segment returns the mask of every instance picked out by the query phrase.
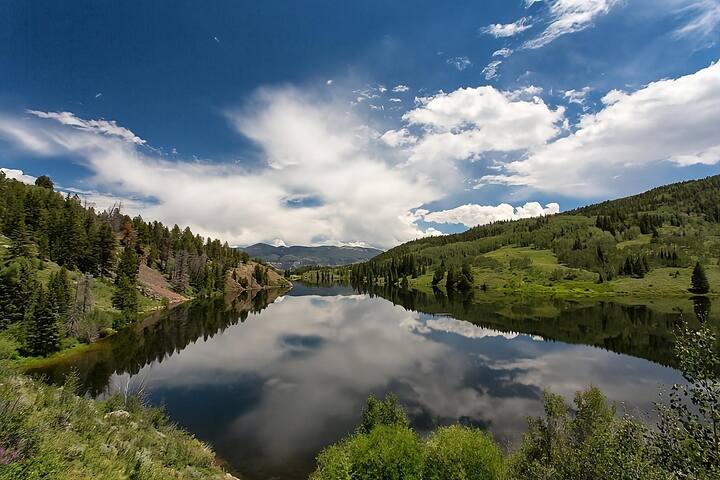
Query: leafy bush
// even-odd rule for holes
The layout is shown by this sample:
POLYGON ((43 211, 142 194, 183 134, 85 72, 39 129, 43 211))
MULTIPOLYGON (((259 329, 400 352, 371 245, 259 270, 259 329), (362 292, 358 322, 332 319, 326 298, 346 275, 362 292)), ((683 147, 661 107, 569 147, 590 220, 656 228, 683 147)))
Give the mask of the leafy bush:
POLYGON ((0 360, 10 360, 18 358, 18 351, 21 346, 19 342, 8 334, 4 333, 0 335, 0 360))
POLYGON ((509 265, 512 270, 521 270, 530 268, 532 265, 532 261, 530 257, 526 256, 518 256, 520 257, 510 258, 509 265))
POLYGON ((330 446, 321 451, 317 458, 317 465, 316 469, 310 477, 310 480, 352 480, 352 461, 344 443, 330 446))
POLYGON ((678 337, 676 348, 681 369, 688 385, 677 384, 673 386, 669 398, 669 404, 658 404, 659 420, 657 431, 653 433, 652 440, 655 450, 657 462, 678 478, 709 479, 720 478, 720 340, 711 327, 704 324, 698 331, 692 331, 686 328, 678 337))
POLYGON ((502 478, 503 470, 503 455, 496 443, 489 435, 477 429, 460 426, 441 427, 429 437, 425 445, 424 480, 452 480, 481 479, 492 480, 502 478))
POLYGON ((368 399, 366 407, 363 410, 360 424, 357 430, 358 433, 370 433, 373 428, 381 425, 395 427, 409 427, 409 422, 403 409, 397 403, 397 398, 392 394, 388 394, 385 399, 381 401, 371 395, 368 399))
POLYGON ((497 272, 504 270, 503 264, 494 258, 483 255, 477 255, 473 261, 473 265, 477 267, 486 268, 491 270, 497 272))
POLYGON ((80 318, 76 327, 77 336, 81 340, 88 343, 95 339, 104 331, 112 327, 114 319, 117 315, 97 309, 93 309, 80 318))
POLYGON ((369 480, 383 479, 390 480, 410 480, 423 478, 423 443, 409 427, 378 425, 368 433, 356 433, 336 446, 328 448, 318 456, 318 468, 312 476, 312 480, 334 480, 338 479, 369 480))
POLYGON ((586 391, 577 393, 575 399, 575 411, 569 407, 561 396, 546 393, 545 402, 545 418, 529 419, 529 431, 525 434, 521 446, 510 458, 509 467, 511 478, 526 479, 524 478, 594 480, 639 479, 657 480, 671 477, 652 464, 651 452, 645 441, 645 427, 628 417, 620 419, 616 418, 614 409, 597 388, 593 387, 586 391))

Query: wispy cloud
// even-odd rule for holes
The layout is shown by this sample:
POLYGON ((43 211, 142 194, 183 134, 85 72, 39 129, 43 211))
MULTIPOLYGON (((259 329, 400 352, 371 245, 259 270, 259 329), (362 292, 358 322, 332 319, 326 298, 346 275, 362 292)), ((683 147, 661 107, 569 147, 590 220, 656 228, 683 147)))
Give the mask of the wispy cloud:
POLYGON ((409 87, 408 86, 403 84, 400 84, 393 87, 392 91, 396 93, 403 93, 409 91, 409 87))
POLYGON ((679 13, 690 16, 690 20, 686 24, 675 31, 676 36, 681 37, 697 36, 706 37, 717 31, 720 24, 720 0, 693 0, 686 2, 679 8, 679 13))
POLYGON ((523 17, 513 23, 503 24, 492 24, 485 27, 481 28, 481 32, 492 36, 496 38, 502 38, 514 36, 532 27, 533 25, 528 23, 531 19, 528 17, 523 17))
POLYGON ((591 26, 598 17, 609 13, 613 6, 619 3, 619 0, 548 0, 549 16, 549 23, 541 34, 534 38, 525 42, 521 48, 534 49, 545 46, 561 36, 583 30, 591 26))
POLYGON ((587 94, 591 91, 591 87, 587 86, 579 90, 573 89, 567 90, 563 92, 564 97, 568 100, 569 103, 574 103, 582 106, 585 102, 587 94))
POLYGON ((118 126, 115 121, 108 121, 103 119, 97 120, 87 120, 79 118, 72 113, 68 112, 46 112, 34 110, 27 110, 27 113, 43 119, 52 119, 64 125, 88 132, 97 133, 118 138, 139 145, 143 145, 147 142, 136 135, 128 129, 118 126))
POLYGON ((499 66, 503 61, 497 60, 491 62, 483 68, 482 73, 486 80, 491 80, 497 76, 497 71, 499 66))
POLYGON ((473 64, 467 56, 457 56, 446 59, 446 63, 452 66, 458 70, 458 71, 462 71, 472 66, 473 64))
MULTIPOLYGON (((538 49, 550 43, 561 36, 581 31, 591 26, 598 17, 608 14, 612 8, 622 0, 526 0, 525 5, 527 9, 536 3, 542 3, 546 5, 542 12, 532 17, 521 17, 517 21, 506 24, 494 24, 481 28, 481 32, 499 38, 506 38, 513 37, 537 25, 544 25, 543 32, 515 46, 502 48, 495 51, 492 56, 509 57, 517 50, 528 49, 538 49), (529 23, 532 19, 533 23, 529 23)), ((486 68, 485 74, 487 79, 496 77, 499 64, 495 65, 491 63, 486 68)), ((700 0, 712 2, 717 0, 700 0)))
POLYGON ((495 57, 499 56, 507 58, 508 57, 513 53, 513 50, 509 48, 502 48, 493 52, 492 56, 495 57))

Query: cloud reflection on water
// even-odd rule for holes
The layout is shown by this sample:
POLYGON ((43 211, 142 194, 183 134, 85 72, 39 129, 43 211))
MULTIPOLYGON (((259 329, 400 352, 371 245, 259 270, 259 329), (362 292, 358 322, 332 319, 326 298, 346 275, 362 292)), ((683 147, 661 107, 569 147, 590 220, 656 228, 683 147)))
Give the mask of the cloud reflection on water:
POLYGON ((172 418, 210 442, 222 456, 248 477, 275 475, 302 477, 313 464, 315 454, 324 446, 341 438, 355 426, 367 395, 395 391, 419 430, 428 430, 439 424, 459 422, 486 427, 502 441, 513 442, 525 428, 525 417, 542 413, 542 391, 547 389, 570 397, 590 383, 600 386, 610 398, 649 411, 659 383, 672 383, 680 377, 671 369, 636 358, 586 346, 541 341, 526 335, 502 333, 444 316, 432 316, 409 311, 384 300, 360 295, 338 296, 288 296, 219 335, 190 344, 181 353, 145 367, 139 375, 147 375, 151 402, 164 402, 172 418))

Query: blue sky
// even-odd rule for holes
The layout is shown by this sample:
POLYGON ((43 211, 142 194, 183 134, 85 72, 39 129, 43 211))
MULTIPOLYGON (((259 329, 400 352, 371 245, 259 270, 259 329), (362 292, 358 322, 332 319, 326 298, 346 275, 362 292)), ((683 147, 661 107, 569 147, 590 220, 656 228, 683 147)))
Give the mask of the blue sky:
POLYGON ((431 2, 327 1, 219 2, 14 2, 0 1, 0 166, 20 179, 48 173, 65 191, 76 190, 100 208, 120 198, 129 213, 182 225, 242 246, 259 241, 293 244, 367 244, 386 248, 423 235, 455 231, 493 220, 551 213, 600 200, 635 193, 660 184, 717 173, 720 156, 720 94, 719 39, 720 0, 528 0, 431 2))

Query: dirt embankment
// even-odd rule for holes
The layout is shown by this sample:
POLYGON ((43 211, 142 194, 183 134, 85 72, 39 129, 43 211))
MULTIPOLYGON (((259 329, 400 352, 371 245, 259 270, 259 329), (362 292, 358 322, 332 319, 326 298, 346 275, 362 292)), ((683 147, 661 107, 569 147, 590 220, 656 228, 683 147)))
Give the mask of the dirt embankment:
POLYGON ((275 288, 287 288, 291 286, 291 283, 275 270, 264 265, 258 264, 250 260, 247 264, 243 264, 230 271, 226 279, 226 292, 231 292, 238 293, 247 290, 255 290, 275 288), (259 265, 262 272, 262 276, 267 278, 256 278, 256 265, 259 265))
POLYGON ((172 290, 172 287, 162 273, 155 269, 148 267, 145 263, 140 264, 138 276, 138 283, 143 294, 148 297, 153 299, 160 300, 166 297, 170 303, 180 303, 188 300, 188 298, 172 290))
MULTIPOLYGON (((229 272, 226 278, 226 293, 237 294, 246 290, 258 290, 274 288, 289 288, 292 284, 275 270, 260 264, 261 273, 260 278, 256 278, 256 262, 251 261, 246 264, 242 264, 229 272)), ((139 288, 144 295, 155 300, 161 300, 166 297, 171 304, 179 303, 189 300, 189 298, 174 291, 168 281, 162 273, 142 263, 139 268, 138 279, 139 288)))

